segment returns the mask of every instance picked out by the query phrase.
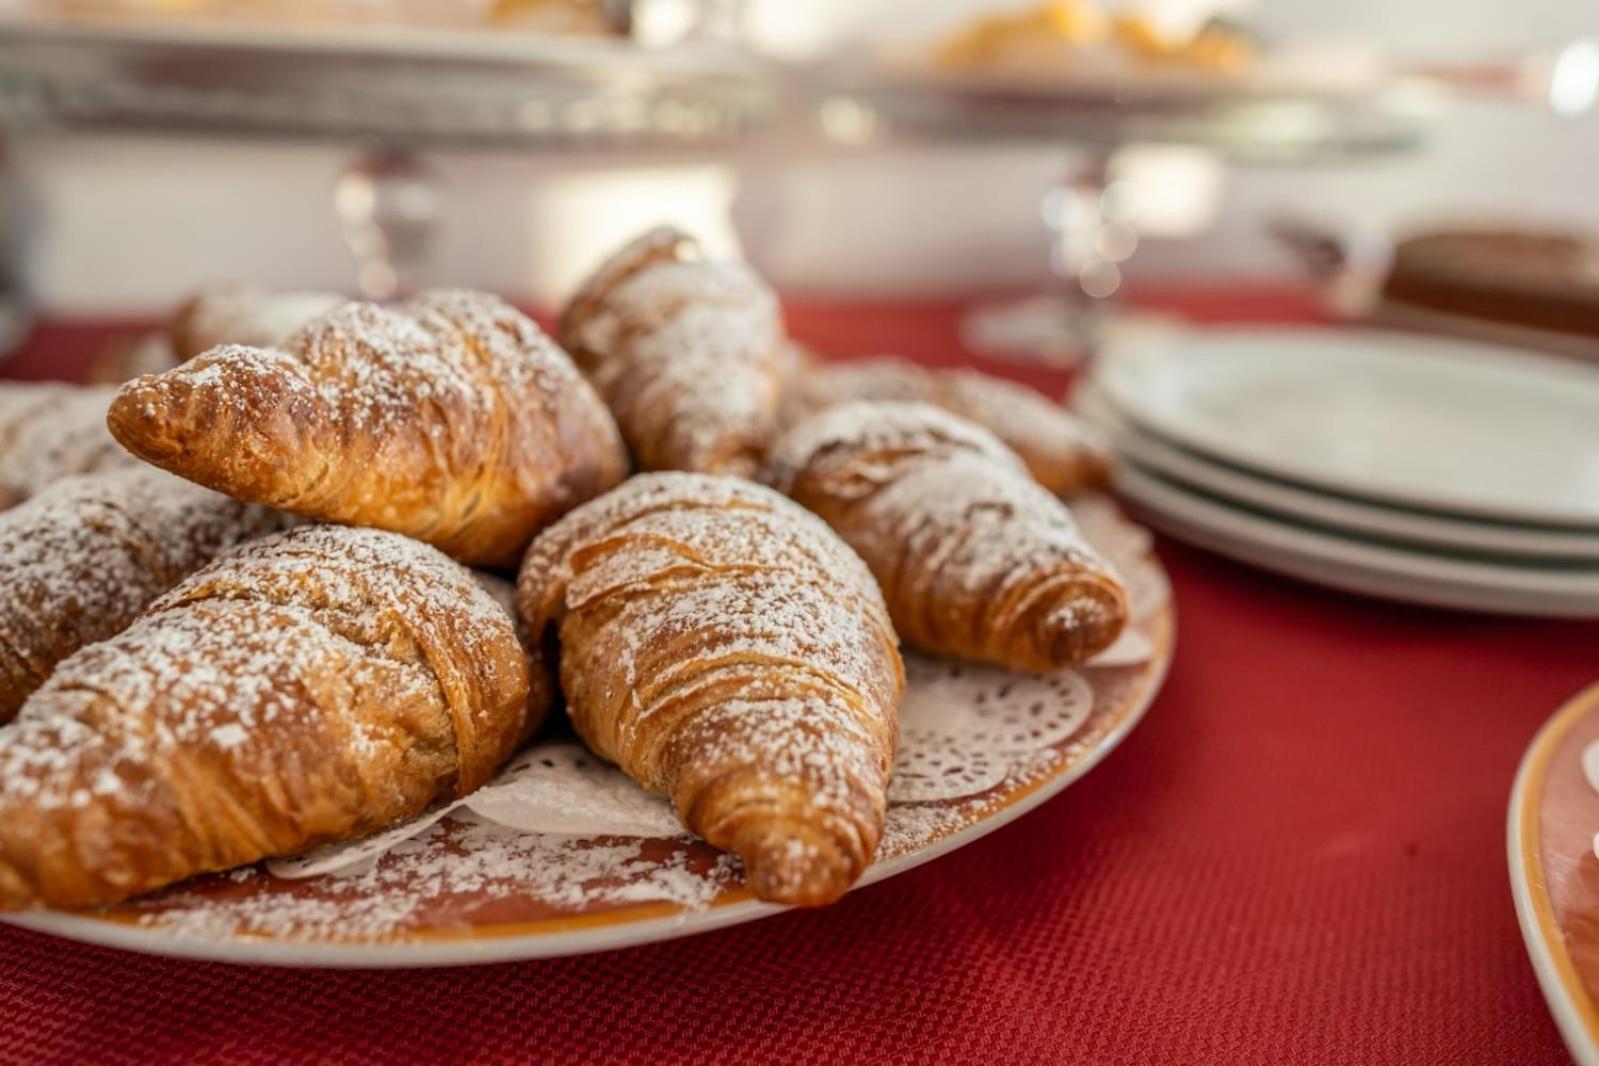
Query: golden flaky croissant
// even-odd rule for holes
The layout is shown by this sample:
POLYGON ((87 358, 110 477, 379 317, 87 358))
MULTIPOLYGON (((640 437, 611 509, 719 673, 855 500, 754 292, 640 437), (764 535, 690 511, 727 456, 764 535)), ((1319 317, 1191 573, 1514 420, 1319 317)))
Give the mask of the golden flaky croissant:
POLYGON ((266 508, 245 504, 146 466, 59 481, 16 508, 0 514, 0 724, 10 720, 27 696, 42 684, 58 663, 83 646, 111 636, 125 628, 155 598, 230 547, 281 528, 283 515, 266 508))
POLYGON ((496 574, 475 569, 473 577, 480 587, 496 602, 512 621, 513 628, 523 648, 529 667, 529 704, 533 721, 541 722, 550 708, 559 702, 558 680, 552 663, 546 662, 546 651, 538 641, 533 640, 517 606, 516 587, 514 583, 496 574))
POLYGON ((784 394, 783 421, 789 426, 823 409, 850 401, 919 402, 931 404, 987 429, 1020 456, 1036 480, 1054 494, 1069 495, 1108 484, 1110 470, 1110 449, 1101 432, 1029 387, 972 370, 931 370, 902 359, 886 356, 827 364, 811 363, 794 375, 794 385, 784 394))
POLYGON ((139 378, 124 387, 112 404, 109 421, 116 438, 141 457, 215 490, 317 519, 389 529, 432 543, 463 562, 512 567, 534 533, 560 514, 617 483, 626 473, 626 457, 613 419, 570 361, 527 317, 493 296, 462 291, 435 291, 394 310, 352 303, 308 324, 279 349, 225 345, 167 373, 139 378))
POLYGON ((115 389, 52 383, 0 382, 0 510, 17 505, 60 478, 136 465, 136 460, 112 438, 105 425, 106 413, 115 389))
POLYGON ((589 279, 566 308, 560 325, 561 340, 613 409, 634 458, 645 469, 753 475, 775 431, 787 353, 779 306, 773 293, 745 264, 703 259, 698 244, 677 230, 653 229, 618 252, 589 279))
POLYGON ((254 542, 204 568, 158 600, 127 631, 71 656, 0 733, 0 909, 111 903, 190 877, 371 833, 480 786, 529 732, 528 669, 508 617, 460 566, 428 546, 385 531, 311 525, 254 542))
POLYGON ((743 859, 753 891, 765 899, 808 906, 839 897, 870 863, 882 831, 904 677, 896 640, 877 588, 862 562, 820 521, 764 486, 730 477, 666 473, 640 476, 562 519, 533 542, 519 578, 519 604, 535 641, 558 640, 560 677, 573 723, 590 747, 650 789, 670 797, 686 827, 743 859))
POLYGON ((906 641, 935 652, 1039 674, 1074 665, 1110 645, 1125 625, 1129 608, 1122 581, 1085 545, 1066 506, 1030 478, 1018 458, 987 431, 925 404, 858 403, 830 408, 795 427, 775 444, 767 472, 769 481, 827 521, 861 555, 881 584, 897 631, 906 641))

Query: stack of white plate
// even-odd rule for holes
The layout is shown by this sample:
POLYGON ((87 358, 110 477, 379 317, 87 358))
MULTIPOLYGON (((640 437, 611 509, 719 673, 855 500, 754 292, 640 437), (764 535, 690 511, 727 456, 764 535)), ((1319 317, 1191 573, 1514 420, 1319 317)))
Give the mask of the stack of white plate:
POLYGON ((1395 333, 1294 329, 1195 331, 1128 345, 1101 359, 1077 394, 1077 407, 1109 430, 1118 450, 1118 490, 1156 525, 1177 537, 1254 565, 1341 589, 1434 606, 1536 615, 1599 616, 1599 369, 1520 351, 1395 333))

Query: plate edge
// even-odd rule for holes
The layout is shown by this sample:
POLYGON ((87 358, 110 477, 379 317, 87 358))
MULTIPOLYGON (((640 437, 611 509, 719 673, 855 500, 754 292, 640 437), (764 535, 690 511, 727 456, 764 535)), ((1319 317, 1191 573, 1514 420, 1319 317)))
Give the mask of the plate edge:
MULTIPOLYGON (((393 945, 262 939, 214 940, 176 937, 135 924, 48 910, 0 914, 0 922, 83 944, 157 957, 281 969, 423 969, 483 965, 595 954, 711 932, 787 911, 791 907, 745 898, 703 910, 680 910, 671 914, 584 930, 490 938, 467 937, 429 941, 397 941, 393 945)), ((1053 798, 1097 767, 1143 720, 1166 683, 1177 652, 1177 604, 1170 598, 1158 618, 1161 656, 1157 667, 1121 721, 1101 738, 1096 748, 1068 771, 1044 781, 993 816, 956 830, 923 849, 868 868, 851 893, 885 881, 990 835, 1053 798)))
POLYGON ((1599 1066, 1599 1011, 1578 976, 1565 947, 1563 933, 1553 919, 1543 873, 1536 859, 1540 836, 1534 802, 1545 777, 1554 748, 1578 720, 1599 704, 1599 682, 1574 695, 1539 729, 1518 766, 1509 801, 1506 834, 1508 869, 1512 898, 1527 954, 1551 1015, 1570 1054, 1583 1066, 1599 1066))

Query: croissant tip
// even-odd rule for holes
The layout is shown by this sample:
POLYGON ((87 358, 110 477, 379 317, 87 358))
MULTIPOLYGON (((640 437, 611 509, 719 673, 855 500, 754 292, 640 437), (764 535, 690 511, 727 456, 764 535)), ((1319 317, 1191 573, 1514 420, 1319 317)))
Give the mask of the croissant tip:
POLYGON ((750 885, 757 897, 765 901, 797 906, 819 906, 832 903, 845 894, 854 882, 856 874, 851 864, 833 845, 815 840, 807 833, 773 831, 762 836, 741 852, 750 885))
POLYGON ((1076 597, 1052 609, 1042 620, 1043 636, 1042 646, 1048 649, 1051 661, 1059 668, 1074 666, 1090 658, 1110 645, 1120 634, 1125 625, 1128 613, 1125 600, 1120 599, 1109 602, 1083 597, 1076 597))
POLYGON ((106 424, 112 436, 129 451, 153 463, 177 455, 180 450, 178 442, 162 430, 167 421, 167 398, 158 376, 148 375, 125 384, 112 399, 107 411, 106 424))

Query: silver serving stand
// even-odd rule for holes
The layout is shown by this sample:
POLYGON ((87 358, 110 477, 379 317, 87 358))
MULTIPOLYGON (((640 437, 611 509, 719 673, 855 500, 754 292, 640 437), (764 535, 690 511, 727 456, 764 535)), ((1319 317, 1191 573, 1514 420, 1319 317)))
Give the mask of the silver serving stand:
POLYGON ((860 50, 821 69, 817 82, 826 86, 817 112, 823 126, 840 142, 868 145, 903 138, 970 144, 1022 143, 1060 147, 1064 160, 1059 180, 1044 198, 1042 215, 1051 232, 1054 292, 1011 308, 981 309, 967 319, 968 345, 1002 357, 1069 363, 1093 348, 1108 300, 1121 286, 1121 266, 1137 249, 1139 232, 1124 189, 1111 181, 1113 157, 1122 146, 1145 144, 1197 147, 1234 166, 1356 164, 1421 148, 1433 117, 1460 99, 1482 99, 1542 110, 1570 118, 1587 115, 1599 100, 1599 38, 1579 38, 1547 51, 1496 57, 1377 62, 1341 76, 1279 51, 1259 70, 1236 78, 1145 66, 1054 71, 1045 78, 932 72, 913 57, 873 57, 860 50))
POLYGON ((1094 348, 1112 297, 1122 286, 1122 266, 1137 250, 1140 232, 1124 186, 1112 180, 1115 154, 1128 145, 1172 145, 1203 149, 1231 165, 1286 166, 1365 161, 1419 149, 1443 95, 1433 85, 1393 81, 1343 89, 1262 78, 1148 73, 1087 73, 1044 79, 955 74, 845 60, 817 79, 824 86, 816 112, 823 128, 838 142, 867 147, 906 141, 984 145, 1023 144, 1058 147, 1063 157, 1059 178, 1043 199, 1040 215, 1050 232, 1052 291, 1011 305, 979 308, 963 324, 967 345, 996 358, 1069 365, 1094 348))
POLYGON ((0 19, 0 129, 19 132, 125 131, 335 140, 361 145, 335 185, 334 204, 357 262, 357 286, 370 298, 383 299, 412 286, 425 260, 441 195, 423 152, 445 146, 545 151, 625 152, 630 156, 721 153, 771 126, 778 102, 759 62, 720 40, 693 39, 654 49, 625 38, 555 38, 512 30, 371 26, 285 27, 199 22, 53 22, 17 15, 0 19))
POLYGON ((1416 148, 1435 94, 1376 84, 1340 87, 1262 77, 1136 71, 1064 74, 1058 78, 964 74, 856 62, 819 76, 829 86, 824 108, 857 108, 881 134, 981 144, 1046 142, 1107 149, 1130 143, 1178 144, 1208 148, 1236 161, 1295 163, 1338 157, 1355 158, 1416 148))
POLYGON ((227 24, 71 24, 14 18, 0 21, 0 122, 11 128, 55 130, 119 130, 384 140, 417 145, 500 146, 547 149, 701 150, 725 146, 767 126, 775 103, 757 65, 736 49, 709 40, 653 50, 624 39, 552 38, 509 30, 430 29, 371 26, 296 29, 227 24))
MULTIPOLYGON (((409 286, 425 256, 441 195, 421 152, 440 146, 502 147, 523 150, 720 155, 775 131, 800 148, 870 148, 903 139, 977 145, 1018 142, 1058 147, 1067 160, 1044 206, 1053 235, 1059 343, 1032 354, 1053 359, 1091 337, 1099 306, 1120 286, 1120 265, 1138 246, 1137 222, 1108 178, 1114 152, 1130 143, 1198 146, 1236 163, 1292 165, 1387 156, 1419 147, 1430 115, 1452 94, 1467 92, 1591 105, 1599 75, 1599 45, 1580 41, 1549 62, 1517 62, 1395 71, 1363 84, 1334 89, 1282 79, 1175 76, 1135 70, 1028 81, 935 73, 856 52, 826 63, 797 67, 768 63, 738 46, 731 0, 707 1, 700 31, 669 47, 649 48, 630 39, 549 37, 508 29, 373 25, 283 26, 173 19, 156 22, 47 21, 25 12, 0 15, 0 129, 22 131, 115 130, 336 139, 363 145, 338 182, 334 198, 367 295, 381 299, 409 286)), ((634 3, 610 0, 608 10, 629 26, 634 3)))

